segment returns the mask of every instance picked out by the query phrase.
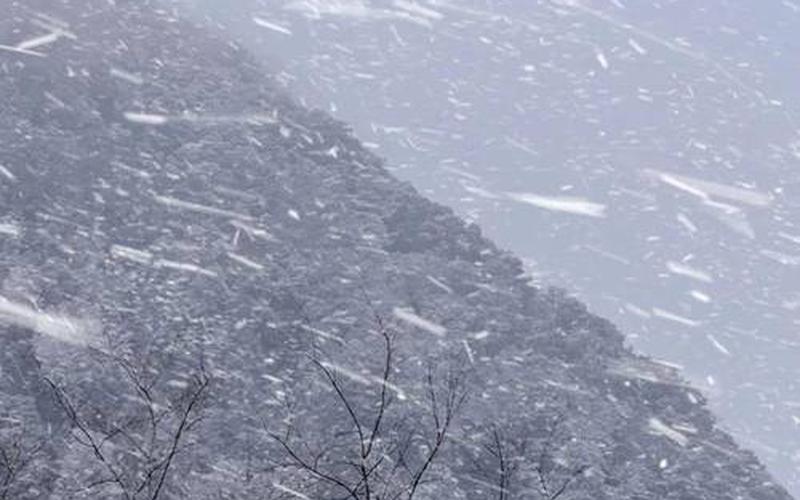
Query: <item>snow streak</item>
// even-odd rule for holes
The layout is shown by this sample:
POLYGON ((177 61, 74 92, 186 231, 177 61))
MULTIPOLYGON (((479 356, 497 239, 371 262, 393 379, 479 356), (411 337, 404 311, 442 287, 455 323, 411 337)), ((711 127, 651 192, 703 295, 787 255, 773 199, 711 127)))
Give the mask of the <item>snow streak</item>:
POLYGON ((444 337, 447 332, 446 328, 421 317, 406 309, 396 307, 393 311, 394 316, 401 320, 419 328, 427 331, 437 336, 444 337))
POLYGON ((41 312, 26 305, 14 302, 0 295, 0 322, 32 330, 60 341, 75 345, 86 345, 90 339, 91 328, 90 322, 64 315, 41 312))
POLYGON ((684 448, 689 442, 689 438, 682 433, 669 426, 657 418, 654 417, 649 420, 648 425, 649 428, 653 433, 664 436, 684 448))
POLYGON ((525 203, 548 210, 600 218, 605 217, 606 206, 579 198, 567 197, 550 197, 527 193, 505 193, 509 198, 515 201, 525 203))

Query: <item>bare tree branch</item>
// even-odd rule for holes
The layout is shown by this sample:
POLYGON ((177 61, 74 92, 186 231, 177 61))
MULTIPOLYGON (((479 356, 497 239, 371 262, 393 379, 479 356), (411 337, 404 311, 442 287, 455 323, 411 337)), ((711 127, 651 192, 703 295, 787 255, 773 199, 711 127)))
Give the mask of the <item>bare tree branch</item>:
POLYGON ((172 439, 172 442, 163 467, 163 471, 160 476, 155 490, 150 498, 152 500, 157 500, 165 482, 171 464, 178 450, 178 448, 185 431, 187 431, 191 425, 191 415, 193 414, 195 407, 199 405, 210 383, 210 379, 203 369, 201 375, 197 376, 195 382, 196 388, 188 395, 188 403, 182 413, 180 418, 179 425, 172 439))
POLYGON ((357 491, 349 486, 343 481, 332 475, 324 472, 319 469, 316 464, 310 464, 303 459, 283 438, 275 434, 271 434, 272 438, 279 443, 292 459, 296 465, 318 477, 345 490, 350 495, 346 498, 352 498, 355 500, 361 499, 357 491))
POLYGON ((111 462, 105 455, 102 450, 102 444, 98 443, 85 423, 78 413, 64 390, 49 378, 45 377, 45 381, 50 387, 58 403, 64 411, 74 428, 77 429, 82 439, 75 439, 78 443, 90 449, 96 459, 109 474, 111 477, 96 484, 112 483, 116 485, 125 499, 128 500, 132 498, 128 485, 124 479, 122 474, 111 462))
POLYGON ((423 463, 413 475, 406 499, 412 499, 431 465, 440 451, 445 442, 453 420, 456 414, 466 400, 467 394, 463 374, 451 370, 447 376, 446 391, 444 401, 444 408, 440 412, 433 380, 433 368, 429 365, 426 379, 431 413, 435 426, 432 444, 423 463))
POLYGON ((424 392, 427 396, 425 406, 433 428, 427 433, 414 424, 410 424, 407 430, 401 414, 394 416, 391 393, 394 389, 391 380, 397 362, 392 332, 369 302, 364 291, 365 299, 372 309, 376 326, 383 345, 382 362, 379 376, 373 379, 380 386, 375 393, 374 411, 369 419, 364 416, 366 412, 356 404, 358 400, 348 394, 334 366, 315 357, 310 358, 314 367, 319 370, 340 406, 347 414, 348 430, 330 435, 321 451, 315 452, 307 439, 300 439, 298 444, 293 444, 291 426, 282 434, 269 432, 270 436, 288 457, 291 464, 316 479, 346 493, 346 498, 354 500, 390 500, 400 498, 411 500, 425 482, 433 464, 445 444, 454 419, 466 397, 464 376, 452 369, 442 384, 435 382, 434 369, 430 367, 424 380, 424 392), (350 442, 351 455, 348 459, 346 450, 339 454, 341 460, 334 460, 331 451, 340 449, 343 442, 350 442), (427 442, 421 457, 409 452, 416 441, 421 439, 427 442), (403 422, 389 426, 388 421, 403 422))
POLYGON ((20 432, 12 436, 7 440, 0 441, 0 500, 11 500, 15 487, 19 487, 21 483, 25 482, 24 475, 28 469, 38 457, 39 453, 43 447, 43 443, 38 441, 26 446, 24 432, 20 432))
POLYGON ((190 382, 173 403, 157 400, 168 396, 165 392, 155 390, 159 375, 148 377, 148 365, 138 369, 121 356, 104 355, 125 374, 123 379, 142 403, 143 409, 134 408, 117 424, 110 415, 105 415, 92 408, 78 409, 64 388, 49 378, 45 378, 58 405, 66 416, 72 427, 71 436, 76 443, 90 452, 101 471, 99 477, 86 479, 84 489, 90 490, 110 485, 114 486, 120 496, 126 500, 157 500, 162 497, 177 455, 186 449, 185 443, 186 437, 202 420, 202 410, 212 381, 202 364, 190 382), (106 451, 106 443, 111 443, 116 447, 114 452, 106 451))

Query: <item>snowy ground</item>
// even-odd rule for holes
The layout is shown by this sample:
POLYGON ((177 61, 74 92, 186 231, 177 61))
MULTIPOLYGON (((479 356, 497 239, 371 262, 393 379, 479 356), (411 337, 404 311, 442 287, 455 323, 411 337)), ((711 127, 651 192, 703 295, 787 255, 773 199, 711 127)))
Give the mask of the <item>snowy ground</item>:
POLYGON ((789 2, 574 0, 505 1, 447 0, 366 2, 354 0, 242 1, 242 9, 209 0, 205 11, 281 71, 278 76, 295 95, 351 124, 359 138, 386 158, 397 175, 481 225, 488 236, 525 259, 538 282, 562 285, 621 327, 638 350, 684 367, 684 375, 711 395, 714 408, 742 444, 754 450, 795 495, 800 494, 800 291, 800 174, 800 119, 798 115, 800 46, 800 4, 789 2))

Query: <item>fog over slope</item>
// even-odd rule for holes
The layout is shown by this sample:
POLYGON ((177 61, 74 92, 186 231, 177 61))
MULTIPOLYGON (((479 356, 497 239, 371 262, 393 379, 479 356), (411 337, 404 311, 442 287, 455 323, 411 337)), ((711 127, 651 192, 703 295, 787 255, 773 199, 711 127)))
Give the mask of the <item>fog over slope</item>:
POLYGON ((798 336, 800 233, 797 224, 800 207, 800 122, 798 116, 800 41, 795 34, 800 12, 795 2, 542 0, 533 2, 429 0, 423 1, 241 1, 223 6, 208 0, 198 13, 224 25, 243 44, 284 69, 277 77, 297 95, 353 125, 358 137, 388 159, 393 172, 480 225, 496 242, 522 256, 541 283, 562 285, 588 303, 591 309, 619 324, 634 348, 683 367, 683 374, 706 391, 727 428, 756 451, 795 494, 800 493, 800 343, 798 336))

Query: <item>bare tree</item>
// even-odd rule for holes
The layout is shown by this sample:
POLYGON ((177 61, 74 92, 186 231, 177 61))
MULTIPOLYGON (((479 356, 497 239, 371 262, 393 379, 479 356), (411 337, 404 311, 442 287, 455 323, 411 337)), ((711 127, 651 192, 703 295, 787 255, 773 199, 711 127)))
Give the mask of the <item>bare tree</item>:
POLYGON ((413 499, 430 474, 433 465, 447 441, 453 422, 467 396, 464 373, 454 369, 448 370, 443 381, 439 381, 435 369, 429 365, 424 380, 424 399, 418 402, 427 416, 424 426, 408 424, 403 418, 397 400, 407 398, 392 384, 392 375, 395 369, 396 357, 393 335, 377 313, 374 318, 383 344, 383 356, 380 376, 373 381, 378 387, 373 400, 365 406, 374 408, 369 416, 348 391, 342 379, 343 369, 316 356, 311 357, 311 362, 333 393, 338 405, 346 415, 347 423, 344 432, 331 434, 318 446, 313 446, 289 423, 284 433, 270 432, 270 436, 277 443, 287 459, 283 466, 296 469, 317 483, 339 491, 345 498, 355 500, 380 500, 413 499))
POLYGON ((474 475, 484 478, 478 482, 491 488, 498 500, 511 500, 515 498, 546 500, 557 500, 563 498, 589 467, 585 465, 571 466, 558 457, 559 449, 569 441, 569 435, 564 432, 565 414, 560 412, 553 416, 541 418, 545 422, 539 425, 536 430, 525 429, 513 424, 492 424, 483 429, 484 438, 477 456, 473 458, 474 475), (539 437, 534 437, 539 430, 539 437))
POLYGON ((15 498, 31 485, 33 479, 30 474, 35 463, 40 457, 43 448, 42 441, 28 442, 24 432, 16 431, 0 437, 0 500, 8 500, 15 498))
POLYGON ((493 473, 497 475, 496 486, 498 500, 508 500, 511 494, 510 487, 523 461, 528 442, 524 436, 507 437, 500 427, 493 423, 487 431, 488 437, 481 447, 494 463, 495 467, 493 473))
POLYGON ((564 413, 558 412, 550 421, 547 427, 547 434, 541 446, 534 468, 539 486, 538 490, 541 498, 545 500, 556 500, 562 497, 568 490, 571 485, 576 481, 589 469, 588 465, 567 466, 559 465, 554 456, 554 448, 560 437, 566 418, 564 413))
POLYGON ((109 356, 114 365, 120 370, 134 402, 133 408, 120 404, 124 409, 117 414, 102 411, 88 404, 78 405, 65 387, 49 378, 45 379, 72 428, 71 439, 85 451, 94 463, 93 471, 81 487, 87 491, 113 491, 117 497, 127 500, 157 500, 163 497, 177 456, 185 450, 187 438, 202 420, 204 408, 211 381, 202 364, 188 381, 160 384, 162 378, 147 362, 137 366, 123 357, 109 356))

